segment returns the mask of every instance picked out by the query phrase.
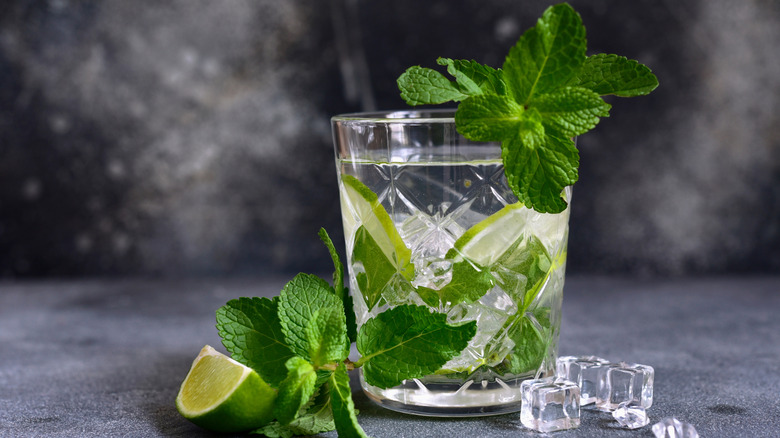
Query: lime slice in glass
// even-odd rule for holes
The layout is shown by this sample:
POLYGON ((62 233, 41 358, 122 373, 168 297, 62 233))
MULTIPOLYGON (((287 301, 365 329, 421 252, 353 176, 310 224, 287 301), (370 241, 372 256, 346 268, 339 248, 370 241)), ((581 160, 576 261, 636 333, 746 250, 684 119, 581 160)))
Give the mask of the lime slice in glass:
POLYGON ((230 433, 246 431, 261 427, 273 420, 273 405, 278 392, 269 386, 254 370, 230 358, 207 345, 203 348, 195 359, 190 370, 182 384, 176 400, 176 407, 180 414, 197 425, 209 430, 217 432, 230 433))
POLYGON ((481 266, 491 266, 521 237, 525 230, 529 211, 522 203, 510 204, 471 227, 455 241, 452 249, 447 254, 447 258, 455 258, 459 255, 481 266))
POLYGON ((379 201, 377 195, 355 177, 350 175, 342 175, 343 190, 341 191, 344 227, 346 236, 353 236, 361 224, 375 241, 377 245, 388 260, 392 262, 401 274, 409 280, 414 277, 414 267, 411 263, 411 251, 406 245, 395 227, 391 218, 379 201))

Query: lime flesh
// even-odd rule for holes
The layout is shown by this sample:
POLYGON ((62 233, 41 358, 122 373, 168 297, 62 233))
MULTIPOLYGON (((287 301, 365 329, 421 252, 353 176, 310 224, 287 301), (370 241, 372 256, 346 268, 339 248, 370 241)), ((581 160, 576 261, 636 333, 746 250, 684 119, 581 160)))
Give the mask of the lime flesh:
POLYGON ((377 195, 355 177, 350 175, 343 175, 342 206, 345 232, 347 236, 353 236, 358 227, 362 225, 375 241, 387 259, 391 261, 402 275, 410 280, 414 274, 414 267, 410 264, 412 253, 406 245, 397 230, 391 218, 379 201, 377 195))
POLYGON ((207 345, 201 351, 194 361, 188 374, 182 384, 176 400, 176 406, 180 414, 197 425, 212 431, 229 433, 252 430, 265 425, 273 419, 273 405, 278 391, 269 386, 254 370, 226 356, 207 345))
POLYGON ((525 232, 528 219, 529 211, 522 203, 514 203, 506 206, 473 226, 457 239, 446 258, 454 258, 459 255, 472 261, 482 266, 492 266, 498 259, 511 245, 515 244, 519 237, 525 232))

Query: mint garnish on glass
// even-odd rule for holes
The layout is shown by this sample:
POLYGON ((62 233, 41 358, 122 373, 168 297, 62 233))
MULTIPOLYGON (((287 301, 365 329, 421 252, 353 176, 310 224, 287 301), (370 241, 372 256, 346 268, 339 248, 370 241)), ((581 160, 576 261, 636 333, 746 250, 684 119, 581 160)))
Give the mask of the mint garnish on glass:
POLYGON ((602 117, 608 117, 610 106, 600 96, 609 95, 629 97, 647 94, 657 87, 658 81, 647 66, 621 56, 609 54, 586 55, 585 29, 578 13, 568 4, 562 3, 548 8, 535 26, 527 30, 510 50, 500 70, 472 61, 439 58, 437 62, 456 80, 452 81, 436 70, 415 66, 410 68, 397 79, 402 98, 410 105, 439 104, 452 101, 459 102, 455 117, 457 130, 465 137, 474 141, 501 142, 504 167, 509 186, 520 201, 541 213, 559 213, 568 206, 560 193, 565 188, 578 180, 579 154, 572 139, 594 128, 602 117))

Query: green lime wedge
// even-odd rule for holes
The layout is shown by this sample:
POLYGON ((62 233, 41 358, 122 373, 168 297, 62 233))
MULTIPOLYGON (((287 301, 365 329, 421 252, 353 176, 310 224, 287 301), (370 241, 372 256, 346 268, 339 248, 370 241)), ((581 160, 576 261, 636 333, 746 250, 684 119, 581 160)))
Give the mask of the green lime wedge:
POLYGON ((391 218, 379 201, 377 195, 355 177, 350 175, 342 175, 343 188, 341 194, 342 215, 344 224, 344 231, 347 236, 353 236, 361 224, 375 241, 377 245, 385 256, 398 270, 406 279, 411 280, 414 275, 414 267, 411 263, 411 251, 406 245, 395 227, 391 218))
POLYGON ((455 258, 459 255, 481 266, 491 266, 506 252, 509 247, 515 243, 525 230, 529 211, 522 203, 515 203, 506 206, 473 226, 457 239, 451 250, 447 253, 446 258, 455 258))
POLYGON ((258 428, 267 424, 273 419, 273 405, 278 392, 269 386, 255 371, 206 345, 195 359, 190 370, 182 384, 176 400, 176 407, 180 414, 200 427, 216 432, 231 433, 246 431, 258 428))

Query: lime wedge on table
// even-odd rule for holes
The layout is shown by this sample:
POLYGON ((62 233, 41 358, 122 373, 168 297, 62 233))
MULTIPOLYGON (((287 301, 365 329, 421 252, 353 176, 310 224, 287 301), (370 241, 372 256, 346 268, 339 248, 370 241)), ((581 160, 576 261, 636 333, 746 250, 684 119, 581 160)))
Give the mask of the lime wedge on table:
POLYGON ((342 203, 344 227, 346 236, 353 236, 361 224, 374 240, 386 258, 391 261, 401 274, 407 279, 411 279, 414 274, 414 268, 411 262, 411 250, 406 246, 387 212, 379 201, 377 195, 355 177, 350 175, 342 175, 342 203))
POLYGON ((491 266, 513 245, 524 232, 529 211, 522 203, 515 203, 506 206, 468 229, 454 244, 453 248, 447 254, 447 258, 455 258, 458 254, 482 266, 491 266))
POLYGON ((176 400, 176 406, 180 414, 197 425, 214 432, 239 432, 254 429, 265 425, 273 419, 273 405, 278 392, 271 387, 253 370, 206 345, 195 359, 189 372, 182 384, 176 400))

